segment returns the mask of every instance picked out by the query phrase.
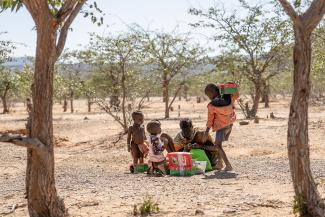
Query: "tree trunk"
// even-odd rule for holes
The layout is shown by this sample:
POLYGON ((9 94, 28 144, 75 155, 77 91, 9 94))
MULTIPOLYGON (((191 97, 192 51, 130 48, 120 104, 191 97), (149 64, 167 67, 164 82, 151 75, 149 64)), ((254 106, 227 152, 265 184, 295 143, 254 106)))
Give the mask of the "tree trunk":
POLYGON ((126 79, 124 71, 123 70, 122 81, 122 94, 123 92, 122 101, 122 106, 123 120, 123 124, 124 132, 127 132, 128 131, 128 127, 126 115, 125 102, 126 104, 126 92, 125 81, 126 79))
POLYGON ((301 27, 295 27, 294 63, 294 89, 291 102, 288 126, 287 143, 288 141, 288 155, 290 164, 290 168, 296 197, 296 201, 300 201, 300 212, 301 216, 325 217, 325 207, 323 202, 322 202, 315 183, 310 169, 308 129, 308 103, 310 91, 310 81, 311 47, 310 35, 301 27))
POLYGON ((270 88, 269 84, 268 84, 265 82, 263 82, 263 92, 262 101, 260 101, 264 103, 264 107, 267 108, 269 108, 269 100, 270 88))
POLYGON ((185 101, 188 101, 188 93, 189 87, 186 85, 184 85, 184 95, 185 101))
POLYGON ((88 111, 90 114, 91 110, 92 100, 89 96, 87 99, 88 111))
POLYGON ((3 106, 3 114, 9 113, 9 111, 7 103, 7 99, 6 95, 2 96, 1 97, 1 98, 3 106))
POLYGON ((67 98, 68 97, 64 96, 63 108, 63 112, 66 112, 67 110, 68 105, 67 98))
POLYGON ((74 92, 72 89, 70 92, 70 109, 71 113, 74 113, 74 92))
POLYGON ((250 112, 250 117, 255 117, 257 113, 260 99, 261 95, 261 83, 259 82, 257 82, 253 85, 255 85, 255 91, 254 95, 253 104, 252 108, 250 112))
POLYGON ((163 93, 165 105, 165 118, 169 118, 169 86, 167 81, 164 81, 163 86, 163 93))
POLYGON ((182 99, 182 91, 180 90, 178 94, 178 100, 181 101, 182 99))
POLYGON ((31 155, 28 156, 31 170, 29 175, 28 192, 28 203, 29 215, 32 217, 62 217, 67 215, 63 201, 58 197, 55 185, 54 164, 53 124, 52 121, 53 94, 53 76, 54 66, 56 59, 56 30, 53 24, 50 23, 51 17, 39 19, 37 26, 37 42, 35 64, 34 85, 33 98, 32 129, 31 133, 33 138, 37 138, 45 145, 45 149, 38 149, 32 150, 31 155))

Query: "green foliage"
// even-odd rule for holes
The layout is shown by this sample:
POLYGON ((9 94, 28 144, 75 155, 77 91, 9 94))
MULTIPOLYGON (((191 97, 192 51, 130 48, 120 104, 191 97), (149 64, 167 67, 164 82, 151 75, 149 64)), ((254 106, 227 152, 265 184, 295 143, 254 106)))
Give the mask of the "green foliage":
MULTIPOLYGON (((82 13, 84 17, 89 17, 91 22, 100 26, 103 24, 105 14, 103 12, 98 6, 97 1, 90 2, 92 3, 86 2, 85 4, 87 7, 82 10, 81 13, 82 13)), ((24 4, 22 0, 1 0, 0 3, 0 13, 5 10, 9 9, 16 12, 22 8, 24 4)), ((47 0, 49 10, 53 15, 57 17, 62 14, 62 9, 67 1, 61 0, 47 0)), ((75 3, 82 2, 82 0, 75 0, 75 3)))
POLYGON ((308 207, 305 199, 303 195, 297 195, 294 197, 293 206, 293 211, 294 215, 303 216, 308 216, 308 207))
POLYGON ((325 41, 324 35, 325 33, 325 29, 324 24, 317 29, 316 30, 313 36, 312 41, 312 45, 313 51, 312 56, 311 73, 312 89, 312 93, 319 95, 323 95, 325 91, 325 72, 324 74, 325 66, 325 45, 324 41, 325 41))
MULTIPOLYGON (((10 57, 12 53, 15 49, 13 42, 4 40, 0 40, 0 65, 4 64, 5 63, 10 61, 11 59, 11 57, 10 57)), ((2 34, 4 34, 0 32, 0 36, 2 34)))
POLYGON ((0 67, 0 95, 1 97, 5 97, 14 96, 14 95, 18 88, 19 78, 18 74, 15 72, 8 69, 2 67, 1 69, 0 67))
POLYGON ((197 44, 191 43, 189 36, 180 35, 174 32, 170 33, 160 32, 148 32, 138 28, 137 32, 141 37, 141 41, 142 45, 143 53, 146 53, 145 58, 146 64, 150 65, 151 69, 150 70, 157 73, 162 80, 168 82, 172 80, 176 76, 186 77, 186 74, 198 64, 199 64, 203 57, 205 52, 205 50, 197 44))
POLYGON ((62 56, 59 61, 55 68, 56 74, 54 78, 54 94, 58 99, 62 99, 64 97, 78 97, 82 94, 82 90, 83 84, 81 72, 82 72, 81 66, 81 62, 77 60, 77 53, 75 52, 70 52, 66 51, 62 56))
POLYGON ((158 213, 160 210, 157 202, 153 201, 152 197, 146 196, 144 199, 143 203, 137 209, 137 205, 134 205, 133 213, 131 213, 135 216, 138 216, 140 214, 142 216, 147 216, 151 214, 158 213))
POLYGON ((280 16, 273 16, 260 5, 250 6, 244 0, 240 1, 242 8, 241 12, 244 16, 239 15, 236 11, 230 13, 216 7, 212 7, 207 10, 202 10, 193 8, 189 10, 191 14, 203 18, 203 20, 191 25, 197 27, 209 28, 217 31, 213 39, 219 42, 222 50, 222 56, 217 59, 216 65, 223 71, 227 70, 232 74, 236 72, 241 74, 254 83, 259 83, 262 79, 267 80, 279 73, 279 71, 275 71, 267 70, 270 65, 276 64, 284 58, 282 57, 287 55, 287 49, 282 49, 290 43, 292 37, 290 24, 287 20, 283 20, 280 16))
POLYGON ((22 70, 17 72, 18 80, 17 79, 18 84, 17 97, 18 95, 20 99, 24 99, 28 98, 32 96, 31 87, 33 81, 33 77, 34 73, 32 68, 29 66, 25 66, 22 70))
POLYGON ((93 71, 91 79, 96 89, 96 93, 100 96, 105 97, 115 95, 121 97, 124 86, 129 99, 139 96, 149 87, 141 84, 148 79, 143 75, 141 75, 141 62, 143 57, 140 49, 139 48, 139 43, 138 36, 133 34, 123 34, 116 36, 110 36, 104 37, 92 34, 90 42, 87 50, 80 53, 81 58, 87 63, 91 65, 93 71))

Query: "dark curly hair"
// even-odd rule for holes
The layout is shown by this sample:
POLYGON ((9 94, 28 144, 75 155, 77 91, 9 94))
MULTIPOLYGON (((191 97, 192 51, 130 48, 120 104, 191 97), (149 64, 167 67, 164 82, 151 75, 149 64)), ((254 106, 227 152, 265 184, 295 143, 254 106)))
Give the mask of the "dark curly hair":
POLYGON ((208 84, 205 88, 205 93, 209 92, 216 93, 218 95, 220 95, 220 91, 217 85, 216 85, 212 83, 208 84))
POLYGON ((144 117, 144 113, 143 115, 142 111, 139 110, 132 112, 132 118, 134 121, 135 117, 139 116, 144 117))

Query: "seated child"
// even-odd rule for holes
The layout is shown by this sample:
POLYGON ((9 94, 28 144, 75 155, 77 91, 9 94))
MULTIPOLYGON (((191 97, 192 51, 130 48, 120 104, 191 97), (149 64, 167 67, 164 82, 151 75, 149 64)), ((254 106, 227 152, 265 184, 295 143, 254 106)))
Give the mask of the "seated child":
POLYGON ((144 116, 142 112, 140 111, 136 111, 132 113, 132 118, 134 123, 133 125, 129 127, 127 141, 128 151, 131 152, 133 160, 133 164, 134 168, 138 163, 143 164, 144 162, 144 158, 148 153, 148 149, 146 145, 145 144, 145 132, 143 124, 144 120, 144 116))
POLYGON ((165 176, 166 174, 165 169, 166 159, 163 153, 165 149, 164 145, 168 143, 167 139, 165 137, 161 137, 161 123, 157 120, 153 120, 155 121, 150 121, 147 125, 147 131, 148 131, 150 135, 148 136, 149 150, 149 157, 148 166, 149 164, 148 174, 150 175, 154 174, 155 171, 158 171, 161 175, 165 176))
POLYGON ((212 168, 218 170, 222 169, 223 165, 218 152, 217 150, 208 150, 203 147, 210 146, 214 146, 214 141, 210 135, 204 140, 204 134, 205 134, 204 130, 199 130, 198 128, 194 128, 192 122, 192 120, 188 118, 182 118, 179 123, 181 131, 177 134, 174 140, 175 144, 175 149, 178 151, 190 151, 190 149, 195 148, 204 149, 206 154, 211 162, 212 168))
POLYGON ((207 146, 203 148, 206 150, 218 150, 221 157, 226 164, 225 171, 231 171, 232 167, 222 147, 222 142, 227 141, 230 135, 232 128, 232 126, 236 119, 236 115, 234 109, 234 102, 239 96, 239 94, 228 95, 224 95, 221 97, 219 89, 215 84, 208 84, 205 89, 205 93, 211 101, 208 105, 208 117, 207 126, 204 138, 205 139, 207 138, 211 127, 216 134, 214 146, 207 146))

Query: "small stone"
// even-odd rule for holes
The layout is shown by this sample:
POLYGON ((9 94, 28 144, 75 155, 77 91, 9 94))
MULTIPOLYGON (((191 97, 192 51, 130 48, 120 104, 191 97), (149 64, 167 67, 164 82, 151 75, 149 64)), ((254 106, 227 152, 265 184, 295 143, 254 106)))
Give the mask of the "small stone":
POLYGON ((234 213, 238 210, 231 208, 225 208, 227 209, 223 210, 223 213, 234 213))
POLYGON ((204 215, 204 211, 200 209, 198 209, 195 211, 195 215, 204 215))

